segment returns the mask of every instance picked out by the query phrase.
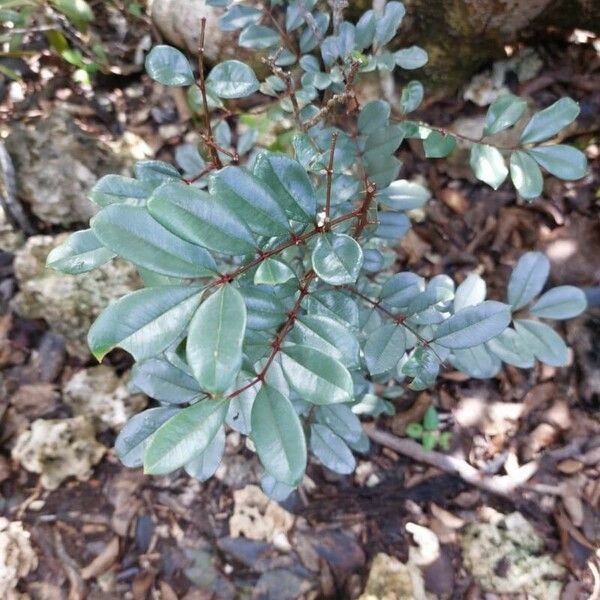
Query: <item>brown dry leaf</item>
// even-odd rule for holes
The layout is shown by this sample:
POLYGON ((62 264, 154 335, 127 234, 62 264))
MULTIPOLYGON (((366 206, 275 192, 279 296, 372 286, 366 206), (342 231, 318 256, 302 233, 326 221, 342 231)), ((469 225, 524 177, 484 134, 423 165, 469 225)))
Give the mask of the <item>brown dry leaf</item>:
POLYGON ((568 474, 574 474, 580 472, 583 468, 584 464, 580 461, 575 459, 566 459, 557 464, 557 468, 561 473, 568 474))
POLYGON ((150 569, 141 572, 136 575, 132 584, 132 592, 134 600, 145 600, 155 580, 157 573, 155 570, 150 569))
POLYGON ((452 210, 456 213, 462 215, 469 209, 469 203, 463 192, 458 189, 448 187, 441 190, 439 194, 440 199, 452 210))
POLYGON ((161 580, 159 583, 159 587, 162 599, 163 600, 178 600, 177 596, 175 592, 171 586, 165 581, 161 580))
POLYGON ((412 406, 405 411, 395 414, 392 418, 391 428, 394 434, 401 436, 405 434, 407 425, 413 422, 420 422, 431 403, 431 394, 427 392, 422 392, 417 397, 412 406))
POLYGON ((558 437, 558 432, 555 427, 547 423, 541 423, 531 432, 527 438, 523 452, 523 457, 526 461, 530 460, 542 450, 553 444, 558 437))
POLYGON ((119 552, 119 538, 115 536, 111 540, 106 546, 104 550, 97 556, 85 567, 81 571, 81 575, 85 580, 93 578, 104 573, 115 563, 118 558, 119 552))
POLYGON ((444 525, 450 529, 461 529, 465 524, 465 520, 453 514, 436 504, 432 502, 430 506, 431 511, 434 516, 444 525))

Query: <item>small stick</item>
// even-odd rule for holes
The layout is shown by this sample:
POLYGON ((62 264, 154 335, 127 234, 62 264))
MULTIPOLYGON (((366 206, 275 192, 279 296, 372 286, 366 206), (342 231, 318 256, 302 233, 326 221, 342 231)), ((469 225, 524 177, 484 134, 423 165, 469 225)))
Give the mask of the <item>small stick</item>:
POLYGON ((198 53, 199 79, 199 84, 203 105, 205 126, 208 140, 213 143, 208 143, 209 148, 211 153, 212 161, 218 168, 222 168, 222 163, 214 146, 214 139, 210 120, 204 74, 204 47, 206 20, 206 17, 202 17, 200 20, 201 26, 198 53))
POLYGON ((518 473, 513 476, 486 476, 464 460, 434 451, 424 450, 420 444, 412 440, 400 438, 390 433, 377 429, 373 424, 364 424, 363 428, 368 437, 373 441, 389 448, 416 461, 438 468, 442 471, 456 475, 469 484, 496 495, 515 500, 515 493, 519 487, 523 486, 534 474, 537 468, 537 463, 528 463, 520 468, 518 473))

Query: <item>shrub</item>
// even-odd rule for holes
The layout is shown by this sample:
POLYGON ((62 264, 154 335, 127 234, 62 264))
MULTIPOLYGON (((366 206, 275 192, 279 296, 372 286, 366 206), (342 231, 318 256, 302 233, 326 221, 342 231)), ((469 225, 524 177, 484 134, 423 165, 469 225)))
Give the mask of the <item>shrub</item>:
MULTIPOLYGON (((259 51, 271 72, 261 83, 249 65, 233 60, 217 64, 204 79, 202 47, 198 77, 183 53, 166 45, 153 48, 146 60, 148 75, 164 85, 188 87, 203 120, 203 158, 196 147, 182 146, 176 156, 184 172, 162 161, 138 162, 133 179, 112 174, 100 180, 89 195, 101 208, 88 230, 77 232, 48 256, 48 266, 77 275, 119 256, 137 265, 146 286, 109 305, 89 331, 89 346, 99 361, 116 346, 127 350, 136 360, 131 384, 160 403, 131 419, 117 438, 116 451, 125 465, 162 475, 181 467, 202 481, 215 473, 225 446, 225 425, 247 436, 265 469, 263 488, 279 499, 302 480, 309 449, 325 466, 339 473, 351 473, 355 466, 353 451, 364 452, 369 446, 358 417, 391 413, 404 384, 416 391, 433 386, 444 362, 476 378, 494 377, 505 363, 522 368, 533 368, 536 359, 553 366, 567 365, 568 353, 562 338, 541 319, 566 319, 581 313, 587 305, 582 290, 564 285, 542 293, 549 271, 549 261, 540 252, 527 252, 518 261, 509 280, 505 301, 487 300, 485 280, 473 272, 457 286, 445 273, 427 281, 413 272, 398 271, 393 245, 411 228, 407 213, 424 205, 431 195, 424 185, 398 178, 401 164, 395 153, 406 138, 421 139, 426 157, 445 157, 455 148, 457 136, 471 142, 470 164, 476 177, 497 189, 509 175, 520 196, 529 201, 542 194, 542 169, 569 181, 585 176, 587 160, 577 149, 548 141, 576 118, 580 108, 566 97, 528 119, 515 148, 497 147, 493 136, 515 125, 525 113, 526 101, 511 94, 500 98, 488 110, 483 138, 475 140, 408 118, 423 98, 423 86, 416 80, 404 86, 398 107, 379 98, 360 107, 355 92, 365 72, 420 68, 428 59, 421 47, 387 51, 405 14, 401 2, 387 2, 383 16, 367 10, 355 25, 322 10, 314 0, 297 0, 284 7, 274 0, 264 11, 239 3, 225 9, 219 24, 226 30, 241 29, 239 45, 259 51), (279 132, 270 150, 261 141, 265 121, 279 132), (265 108, 239 112, 248 97, 258 98, 265 108)), ((410 431, 428 447, 447 447, 447 436, 438 440, 436 411, 410 431)))

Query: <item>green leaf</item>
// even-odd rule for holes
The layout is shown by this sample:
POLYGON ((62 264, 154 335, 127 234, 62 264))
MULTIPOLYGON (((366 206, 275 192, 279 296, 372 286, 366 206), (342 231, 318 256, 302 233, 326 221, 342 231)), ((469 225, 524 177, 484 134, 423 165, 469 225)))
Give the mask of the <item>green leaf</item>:
POLYGON ((103 177, 95 184, 88 194, 88 198, 100 206, 103 207, 116 203, 130 204, 134 206, 143 206, 150 195, 153 188, 149 183, 135 179, 118 175, 111 174, 103 177))
POLYGON ((201 388, 215 394, 223 393, 232 385, 241 367, 242 355, 242 346, 246 325, 246 308, 243 297, 236 288, 229 284, 220 287, 216 292, 203 302, 196 312, 190 324, 186 350, 188 362, 201 388))
POLYGON ((423 85, 418 81, 414 80, 407 83, 402 90, 400 101, 400 110, 403 114, 407 114, 417 109, 423 100, 424 94, 424 90, 423 85))
POLYGON ((431 348, 417 347, 406 362, 401 369, 402 374, 412 378, 409 388, 416 391, 424 390, 433 385, 439 372, 440 365, 440 361, 431 348))
POLYGON ((302 479, 306 467, 307 457, 306 441, 303 429, 297 414, 289 400, 274 388, 267 385, 263 385, 257 395, 252 408, 252 437, 260 460, 266 471, 278 481, 294 487, 298 485, 302 479))
POLYGON ((580 151, 570 146, 560 145, 536 147, 527 151, 531 155, 540 166, 553 175, 561 179, 568 181, 576 180, 580 179, 586 175, 588 167, 585 155, 580 151))
POLYGON ((431 198, 431 194, 429 190, 420 184, 403 179, 392 182, 388 187, 377 193, 376 199, 383 204, 393 209, 405 211, 420 208, 431 198))
POLYGON ((247 325, 249 329, 265 330, 278 327, 286 319, 286 309, 283 303, 272 293, 250 286, 245 287, 241 290, 247 309, 247 325))
POLYGON ((212 440, 202 452, 184 465, 184 469, 188 475, 200 481, 206 481, 215 474, 221 462, 225 447, 225 431, 223 427, 220 427, 212 440))
POLYGON ((409 437, 413 439, 421 439, 423 434, 423 425, 415 422, 410 422, 406 427, 405 433, 409 437))
POLYGON ((454 312, 458 312, 460 310, 469 306, 477 305, 485 300, 486 292, 486 283, 480 276, 474 273, 470 273, 465 279, 456 289, 454 300, 454 312))
POLYGON ((173 404, 181 404, 193 402, 199 398, 201 391, 195 379, 163 358, 151 358, 136 364, 133 369, 130 384, 157 401, 173 404))
POLYGON ((433 433, 429 432, 424 432, 422 439, 422 445, 424 449, 430 451, 434 449, 437 441, 436 437, 433 433))
POLYGON ((316 423, 311 426, 310 443, 311 450, 324 466, 339 474, 348 474, 353 472, 356 466, 356 462, 354 456, 351 451, 341 438, 324 425, 316 423))
POLYGON ((152 48, 146 58, 145 65, 146 70, 149 76, 156 81, 164 85, 181 87, 194 84, 195 80, 194 75, 189 62, 183 53, 175 48, 167 45, 159 45, 152 48))
POLYGON ((355 32, 355 47, 362 50, 370 46, 373 42, 376 30, 377 22, 377 17, 375 13, 371 8, 362 14, 356 25, 355 32))
POLYGON ((258 91, 260 85, 251 67, 237 60, 229 60, 218 64, 211 70, 206 80, 213 90, 219 97, 229 99, 247 97, 258 91))
POLYGON ((495 147, 484 144, 476 144, 471 147, 470 161, 470 165, 476 177, 489 185, 494 189, 498 189, 508 175, 508 170, 501 154, 495 147))
POLYGON ((359 317, 359 313, 358 306, 353 298, 341 291, 324 289, 326 290, 316 290, 308 296, 308 307, 309 313, 327 316, 339 321, 353 328, 358 327, 359 317))
POLYGON ((535 362, 533 353, 529 347, 526 340, 512 328, 508 328, 496 337, 488 341, 486 345, 490 352, 506 363, 521 368, 532 368, 535 362))
POLYGON ((413 70, 424 66, 428 61, 428 54, 424 49, 418 46, 411 46, 394 52, 395 61, 398 66, 406 70, 413 70))
POLYGON ((291 387, 306 401, 317 405, 348 402, 352 399, 353 391, 353 383, 349 372, 341 363, 331 356, 310 347, 293 345, 282 348, 281 353, 281 363, 286 379, 291 387))
POLYGON ((48 255, 46 261, 46 266, 55 270, 70 274, 78 274, 87 272, 100 266, 111 260, 115 255, 112 251, 104 247, 92 230, 88 229, 73 233, 60 245, 54 248, 48 255))
POLYGON ((437 410, 433 406, 429 406, 426 411, 423 418, 423 426, 425 430, 432 431, 436 431, 439 427, 439 418, 437 410))
POLYGON ((526 305, 541 292, 549 274, 550 268, 550 264, 545 255, 539 252, 527 252, 521 256, 511 274, 508 285, 508 301, 512 306, 514 310, 518 310, 526 305))
POLYGON ((330 317, 319 315, 303 315, 297 319, 289 336, 290 341, 300 345, 313 347, 337 359, 348 368, 356 368, 359 363, 359 344, 354 334, 344 325, 330 317))
POLYGON ((556 367, 566 366, 568 363, 568 350, 562 338, 550 327, 542 323, 531 320, 515 320, 515 329, 538 360, 548 365, 556 367))
MULTIPOLYGON (((234 430, 245 435, 249 435, 252 431, 251 422, 251 412, 254 401, 257 394, 257 385, 246 389, 229 400, 230 404, 226 420, 228 426, 234 430)), ((239 388, 248 382, 249 374, 242 381, 241 373, 238 379, 239 388)))
POLYGON ((506 94, 495 100, 490 106, 487 112, 483 134, 486 136, 495 134, 508 128, 516 123, 521 117, 527 107, 527 102, 521 98, 511 94, 506 94))
POLYGON ((373 100, 363 106, 359 114, 357 123, 360 134, 368 135, 380 128, 388 126, 391 109, 388 102, 381 100, 373 100))
POLYGON ((436 343, 446 348, 457 349, 473 347, 485 342, 498 335, 508 326, 511 320, 511 314, 508 305, 494 301, 486 301, 478 305, 463 308, 438 326, 433 338, 436 343))
POLYGON ((180 409, 169 407, 159 407, 145 410, 129 419, 118 435, 114 447, 115 451, 118 457, 124 466, 131 468, 137 468, 142 466, 144 451, 150 438, 160 426, 177 413, 180 409))
POLYGON ((367 138, 365 144, 364 156, 367 161, 371 160, 375 161, 385 155, 392 155, 398 148, 402 144, 403 136, 401 129, 398 125, 389 125, 375 130, 367 138))
POLYGON ((401 23, 405 13, 404 5, 400 2, 392 1, 386 3, 384 13, 381 18, 377 21, 373 44, 379 47, 383 46, 393 39, 401 23))
POLYGON ((474 378, 483 379, 488 379, 496 376, 502 367, 502 362, 496 355, 488 351, 484 343, 480 345, 465 349, 458 350, 454 350, 449 358, 450 363, 456 368, 474 378))
POLYGON ((253 171, 255 176, 267 185, 290 218, 305 223, 313 223, 316 215, 316 191, 304 168, 298 162, 283 154, 263 152, 257 157, 253 171))
POLYGON ((382 287, 381 296, 385 301, 386 306, 405 310, 413 299, 423 291, 424 287, 423 279, 414 273, 408 272, 402 272, 394 275, 387 280, 382 287))
POLYGON ((361 423, 359 419, 352 411, 350 407, 344 404, 335 404, 333 405, 326 405, 317 407, 315 414, 318 422, 326 426, 348 443, 354 443, 359 441, 363 432, 361 423))
POLYGON ((172 165, 166 162, 157 160, 144 160, 136 162, 134 168, 136 178, 148 184, 154 188, 161 184, 170 181, 181 181, 181 176, 178 170, 172 165))
POLYGON ((120 347, 129 352, 136 360, 140 361, 160 353, 175 341, 183 332, 189 320, 200 302, 202 288, 198 286, 177 286, 166 285, 154 288, 147 288, 130 293, 109 305, 94 322, 88 333, 88 344, 94 356, 100 361, 112 348, 120 347))
POLYGON ((228 400, 204 400, 179 411, 159 428, 151 438, 144 452, 144 472, 153 475, 162 475, 167 474, 183 466, 203 452, 209 445, 217 434, 224 421, 227 412, 228 400))
POLYGON ((566 97, 560 99, 545 109, 535 114, 528 123, 521 134, 520 142, 526 144, 540 142, 549 139, 576 119, 580 111, 579 104, 570 98, 566 97))
POLYGON ((266 49, 280 44, 281 40, 279 34, 274 30, 268 27, 252 23, 247 25, 241 33, 238 40, 238 45, 243 48, 249 48, 259 50, 266 49))
POLYGON ((262 12, 259 10, 250 6, 239 4, 234 4, 219 19, 218 24, 220 30, 224 32, 234 31, 242 28, 250 24, 255 23, 260 19, 262 12))
POLYGON ((89 4, 84 0, 52 0, 52 4, 57 8, 57 10, 64 14, 71 23, 78 29, 82 31, 86 31, 89 24, 93 22, 94 18, 94 14, 89 4))
POLYGON ((367 157, 367 171, 371 180, 381 189, 387 187, 398 176, 402 163, 397 157, 393 156, 382 158, 378 152, 373 152, 373 157, 367 157))
POLYGON ((265 184, 242 168, 229 166, 221 170, 209 179, 209 186, 210 192, 226 205, 253 231, 258 234, 270 237, 287 233, 290 227, 286 214, 274 196, 271 190, 265 184))
MULTIPOLYGON (((294 487, 278 481, 269 474, 265 474, 261 480, 261 488, 265 495, 277 502, 282 502, 287 499, 294 490, 294 487)), ((308 27, 306 31, 310 30, 308 27)))
POLYGON ((553 288, 544 293, 531 308, 530 312, 535 315, 542 318, 559 319, 567 319, 575 317, 582 313, 587 307, 587 300, 584 292, 580 289, 574 286, 565 285, 553 288))
POLYGON ((444 158, 454 151, 456 144, 456 139, 450 134, 443 134, 437 131, 431 131, 423 141, 423 146, 426 158, 444 158))
POLYGON ((352 237, 342 234, 321 234, 312 253, 312 266, 319 277, 324 281, 332 285, 341 285, 355 282, 362 266, 363 260, 362 248, 352 237))
POLYGON ((533 158, 527 153, 523 151, 516 151, 511 154, 510 161, 510 172, 512 181, 520 195, 525 199, 533 199, 538 197, 542 194, 543 188, 543 177, 539 167, 533 158))
POLYGON ((205 277, 216 274, 216 264, 206 250, 182 240, 170 232, 151 217, 145 209, 126 205, 114 204, 103 209, 90 220, 92 230, 104 245, 123 258, 137 265, 164 275, 185 278, 205 277))
POLYGON ((165 183, 155 190, 148 202, 148 210, 153 217, 167 229, 179 237, 189 242, 203 246, 210 250, 226 254, 235 255, 254 254, 257 249, 257 244, 248 228, 227 205, 227 203, 195 187, 181 183, 165 183))
POLYGON ((261 263, 257 269, 254 276, 254 283, 257 285, 263 284, 272 286, 284 283, 296 277, 294 272, 286 263, 270 258, 261 263))
POLYGON ((376 375, 388 372, 397 365, 404 354, 406 349, 406 337, 404 328, 393 323, 385 323, 370 333, 366 341, 364 348, 364 355, 366 364, 371 375, 376 375))

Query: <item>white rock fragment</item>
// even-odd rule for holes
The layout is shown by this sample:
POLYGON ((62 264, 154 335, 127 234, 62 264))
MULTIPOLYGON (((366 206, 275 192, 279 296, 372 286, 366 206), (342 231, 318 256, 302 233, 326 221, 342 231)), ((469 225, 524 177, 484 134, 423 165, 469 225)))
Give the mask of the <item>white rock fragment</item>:
POLYGON ((20 578, 25 577, 37 568, 38 562, 37 557, 30 543, 30 533, 23 528, 22 522, 18 521, 9 522, 5 517, 0 517, 0 597, 6 600, 22 600, 28 596, 17 591, 16 587, 20 578))
POLYGON ((82 481, 87 480, 92 472, 92 467, 100 461, 107 449, 96 440, 93 426, 86 418, 79 416, 71 419, 38 419, 32 423, 31 427, 19 436, 12 451, 12 458, 20 462, 27 471, 41 474, 40 481, 44 489, 55 490, 67 478, 73 476, 82 481))
POLYGON ((131 416, 141 411, 147 405, 147 398, 141 394, 131 394, 127 388, 128 375, 118 376, 111 367, 101 365, 77 371, 66 383, 63 388, 63 401, 70 406, 76 416, 81 415, 92 421, 97 431, 101 432, 111 429, 119 431, 131 416))

